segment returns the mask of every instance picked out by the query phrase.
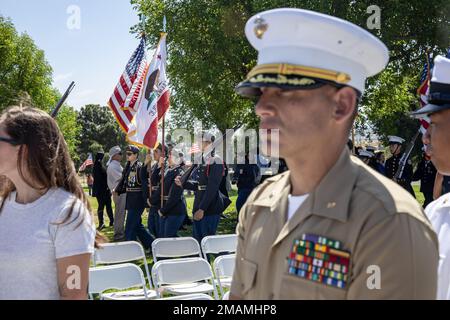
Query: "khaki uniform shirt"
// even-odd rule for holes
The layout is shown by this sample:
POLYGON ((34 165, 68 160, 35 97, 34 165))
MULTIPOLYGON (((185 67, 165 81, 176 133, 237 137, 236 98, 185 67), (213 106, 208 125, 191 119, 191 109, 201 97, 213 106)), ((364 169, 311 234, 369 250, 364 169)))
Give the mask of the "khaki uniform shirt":
MULTIPOLYGON (((289 171, 268 179, 253 191, 240 213, 237 229, 238 241, 235 270, 230 294, 246 299, 435 299, 437 287, 438 243, 436 235, 417 201, 400 186, 377 173, 352 155, 345 149, 337 162, 298 209, 290 220, 286 222, 290 184, 289 171), (309 279, 290 273, 289 259, 295 242, 305 234, 324 237, 330 241, 340 241, 342 251, 346 251, 349 263, 348 270, 339 269, 345 276, 345 284, 340 286, 319 282, 325 279, 309 279)), ((328 272, 330 278, 336 276, 328 272)))

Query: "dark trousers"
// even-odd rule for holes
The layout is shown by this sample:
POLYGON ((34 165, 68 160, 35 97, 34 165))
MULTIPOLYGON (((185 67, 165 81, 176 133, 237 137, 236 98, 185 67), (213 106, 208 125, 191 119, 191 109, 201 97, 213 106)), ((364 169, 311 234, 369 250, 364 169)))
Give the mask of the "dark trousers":
POLYGON ((150 248, 153 238, 150 234, 145 228, 142 224, 141 218, 144 208, 134 208, 132 209, 128 209, 127 214, 125 230, 125 236, 127 241, 134 241, 138 238, 141 243, 146 250, 150 248))
POLYGON ((158 212, 158 208, 153 206, 151 206, 149 211, 148 222, 148 228, 151 234, 156 238, 157 238, 161 237, 160 230, 160 218, 158 212))
POLYGON ((160 231, 161 237, 178 237, 177 233, 180 228, 182 225, 185 218, 185 215, 169 215, 171 216, 160 217, 160 231))
MULTIPOLYGON (((184 220, 182 226, 185 225, 192 225, 192 221, 189 217, 187 213, 188 212, 186 212, 184 220)), ((187 208, 187 204, 185 199, 183 196, 183 201, 186 208, 187 208)))
POLYGON ((206 236, 213 235, 215 235, 217 230, 218 225, 220 220, 220 215, 204 215, 203 219, 202 219, 198 221, 194 220, 193 223, 193 236, 199 243, 200 244, 202 239, 206 236))
POLYGON ((238 189, 238 196, 236 202, 237 215, 239 216, 239 213, 242 207, 245 203, 252 191, 252 189, 246 188, 244 189, 238 189))
POLYGON ((433 200, 434 202, 433 196, 433 192, 428 192, 430 193, 423 193, 425 200, 423 206, 424 210, 425 209, 427 205, 431 203, 433 200))
POLYGON ((103 216, 105 206, 106 208, 107 214, 109 218, 111 227, 114 223, 114 219, 112 207, 111 202, 111 196, 107 195, 102 195, 100 196, 96 196, 96 197, 98 204, 98 209, 97 213, 98 215, 99 225, 105 224, 104 223, 104 218, 103 216))

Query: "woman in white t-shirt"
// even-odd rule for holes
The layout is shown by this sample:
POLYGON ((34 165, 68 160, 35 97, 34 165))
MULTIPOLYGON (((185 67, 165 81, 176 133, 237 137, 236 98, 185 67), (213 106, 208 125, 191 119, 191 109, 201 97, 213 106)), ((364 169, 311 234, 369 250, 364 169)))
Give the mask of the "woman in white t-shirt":
POLYGON ((11 107, 2 113, 0 119, 0 299, 86 299, 90 258, 96 242, 101 240, 96 234, 89 204, 79 182, 66 144, 56 122, 47 114, 40 110, 28 107, 11 107))

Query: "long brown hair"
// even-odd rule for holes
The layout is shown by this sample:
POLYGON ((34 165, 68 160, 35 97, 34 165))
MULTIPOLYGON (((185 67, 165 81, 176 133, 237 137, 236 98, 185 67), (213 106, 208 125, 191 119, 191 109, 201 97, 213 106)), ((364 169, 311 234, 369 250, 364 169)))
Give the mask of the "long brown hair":
MULTIPOLYGON (((17 164, 19 174, 26 184, 37 190, 43 191, 53 188, 62 188, 75 196, 68 214, 62 224, 70 220, 74 221, 78 218, 70 219, 75 211, 81 214, 80 210, 74 210, 78 200, 82 202, 93 218, 92 210, 86 195, 78 179, 77 174, 66 143, 56 121, 43 111, 36 108, 11 106, 0 117, 0 122, 4 125, 6 133, 19 145, 17 164), (24 175, 23 168, 25 168, 28 176, 24 175)), ((14 184, 5 177, 0 178, 0 196, 3 200, 0 206, 1 213, 5 200, 15 189, 14 184)), ((105 241, 104 237, 97 232, 95 246, 105 241)))

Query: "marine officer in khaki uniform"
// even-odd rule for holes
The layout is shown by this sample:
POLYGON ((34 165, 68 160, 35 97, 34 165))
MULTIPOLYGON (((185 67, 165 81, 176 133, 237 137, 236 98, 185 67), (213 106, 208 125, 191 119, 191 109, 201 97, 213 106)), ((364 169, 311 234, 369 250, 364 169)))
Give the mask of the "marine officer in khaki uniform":
POLYGON ((421 207, 410 194, 397 184, 370 169, 347 150, 346 144, 357 110, 357 102, 364 89, 366 78, 381 72, 388 62, 388 51, 384 44, 365 30, 338 18, 300 9, 275 9, 253 16, 246 24, 246 35, 252 45, 258 52, 258 64, 235 89, 240 95, 259 99, 255 107, 261 129, 272 129, 260 137, 269 141, 269 152, 277 142, 280 157, 284 158, 290 170, 267 180, 254 190, 240 212, 237 229, 238 241, 235 270, 231 288, 230 299, 436 299, 438 251, 437 238, 421 207), (278 128, 278 137, 272 133, 278 128))

